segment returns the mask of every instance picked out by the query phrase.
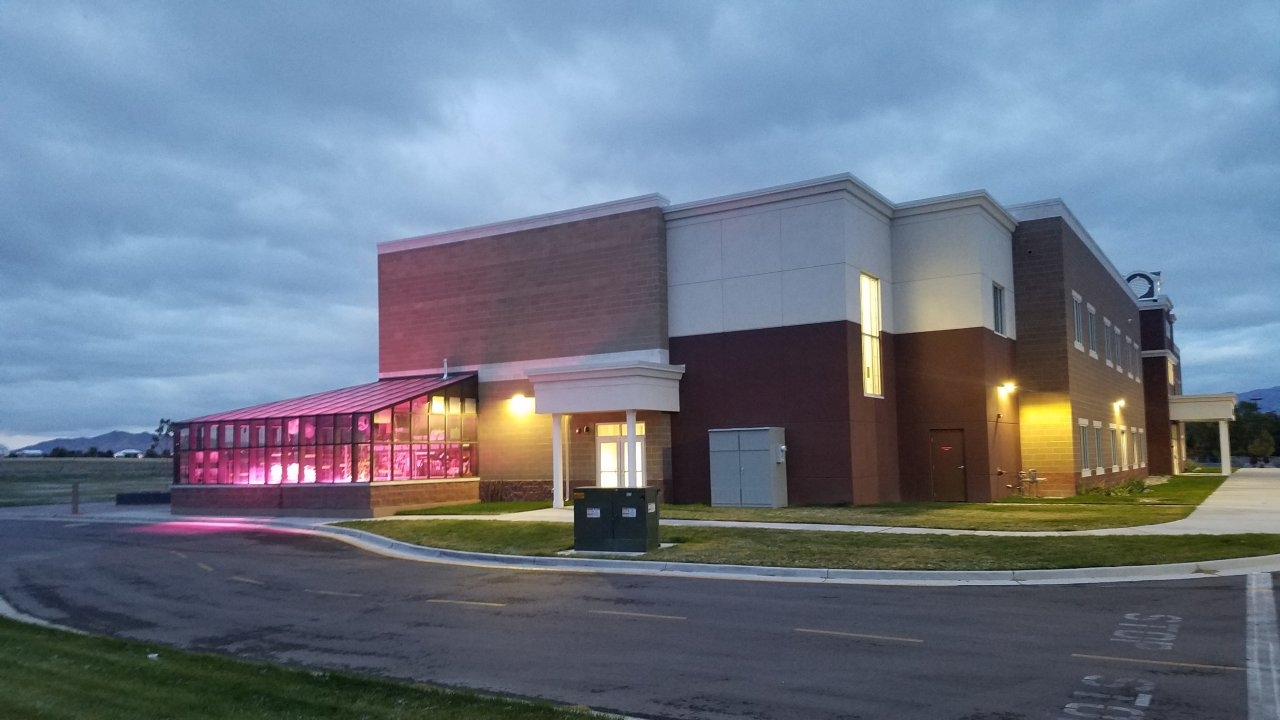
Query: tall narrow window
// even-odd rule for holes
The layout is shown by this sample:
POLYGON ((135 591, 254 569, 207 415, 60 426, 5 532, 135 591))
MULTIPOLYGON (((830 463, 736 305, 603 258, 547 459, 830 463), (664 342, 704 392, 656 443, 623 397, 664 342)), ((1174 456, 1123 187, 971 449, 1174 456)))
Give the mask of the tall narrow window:
POLYGON ((1096 465, 1096 471, 1100 473, 1104 472, 1103 444, 1102 439, 1102 428, 1100 422, 1095 421, 1093 429, 1094 431, 1094 458, 1096 465))
POLYGON ((1082 476, 1086 476, 1092 474, 1092 467, 1090 460, 1089 444, 1090 440, 1089 426, 1086 420, 1080 418, 1079 423, 1080 456, 1081 460, 1080 465, 1082 476))
POLYGON ((993 312, 993 328, 995 332, 1001 335, 1007 335, 1005 320, 1005 293, 1004 288, 997 284, 993 283, 992 288, 993 312))
POLYGON ((1110 443, 1110 457, 1113 472, 1119 469, 1121 463, 1119 451, 1119 446, 1117 435, 1117 428, 1113 425, 1109 427, 1110 443))
POLYGON ((1092 357, 1098 358, 1098 348, 1097 315, 1096 311, 1092 306, 1088 306, 1088 325, 1089 351, 1092 357))
POLYGON ((1082 299, 1078 293, 1072 292, 1074 327, 1074 345, 1078 350, 1084 350, 1084 321, 1082 299))
POLYGON ((1110 319, 1104 318, 1104 329, 1105 361, 1108 366, 1113 366, 1115 361, 1115 352, 1111 337, 1112 325, 1110 319))
POLYGON ((882 379, 881 342, 882 314, 880 280, 867 274, 860 274, 860 317, 862 341, 862 359, 864 394, 878 397, 883 395, 882 379))

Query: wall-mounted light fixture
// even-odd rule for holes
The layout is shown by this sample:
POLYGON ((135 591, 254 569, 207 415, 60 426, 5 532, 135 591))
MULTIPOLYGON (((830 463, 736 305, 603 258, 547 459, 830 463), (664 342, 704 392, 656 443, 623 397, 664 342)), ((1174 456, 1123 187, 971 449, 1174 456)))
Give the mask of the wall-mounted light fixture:
POLYGON ((1117 412, 1121 409, 1125 407, 1126 403, 1124 398, 1118 400, 1113 403, 1114 408, 1117 412))
POLYGON ((508 405, 511 412, 516 415, 527 415, 533 413, 535 408, 535 399, 527 396, 522 393, 518 393, 508 400, 508 405))
POLYGON ((997 387, 998 392, 1001 397, 1005 397, 1014 392, 1017 388, 1016 384, 1012 381, 1008 381, 997 387))

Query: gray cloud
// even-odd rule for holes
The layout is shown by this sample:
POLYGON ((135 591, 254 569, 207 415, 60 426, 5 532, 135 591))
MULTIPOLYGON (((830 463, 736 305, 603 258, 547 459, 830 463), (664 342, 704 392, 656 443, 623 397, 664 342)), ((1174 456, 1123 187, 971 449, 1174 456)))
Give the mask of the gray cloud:
POLYGON ((0 324, 0 439, 131 427, 370 380, 376 373, 376 242, 657 191, 681 202, 850 170, 896 201, 984 188, 1006 203, 1062 196, 1121 269, 1160 269, 1176 302, 1188 392, 1242 390, 1280 384, 1276 238, 1279 227, 1280 8, 1269 2, 1205 3, 601 2, 131 2, 18 2, 0 4, 0 324))

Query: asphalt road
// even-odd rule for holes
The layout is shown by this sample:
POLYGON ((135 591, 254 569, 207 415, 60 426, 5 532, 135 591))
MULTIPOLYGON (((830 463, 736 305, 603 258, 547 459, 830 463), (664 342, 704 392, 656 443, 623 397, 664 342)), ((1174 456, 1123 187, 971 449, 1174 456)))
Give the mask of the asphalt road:
POLYGON ((387 559, 328 539, 268 531, 170 523, 144 526, 9 520, 0 526, 0 595, 22 612, 82 630, 257 659, 337 668, 542 698, 649 718, 880 718, 938 720, 1104 719, 1240 720, 1251 717, 1246 667, 1246 577, 1182 582, 1067 586, 938 588, 822 585, 479 569, 387 559))

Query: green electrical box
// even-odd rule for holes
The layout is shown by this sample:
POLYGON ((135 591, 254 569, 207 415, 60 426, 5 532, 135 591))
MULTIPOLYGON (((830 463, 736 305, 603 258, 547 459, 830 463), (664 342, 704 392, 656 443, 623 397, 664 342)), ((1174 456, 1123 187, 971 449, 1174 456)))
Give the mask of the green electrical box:
POLYGON ((574 549, 580 551, 623 552, 645 552, 659 548, 659 488, 651 486, 640 488, 582 487, 574 489, 574 549))

